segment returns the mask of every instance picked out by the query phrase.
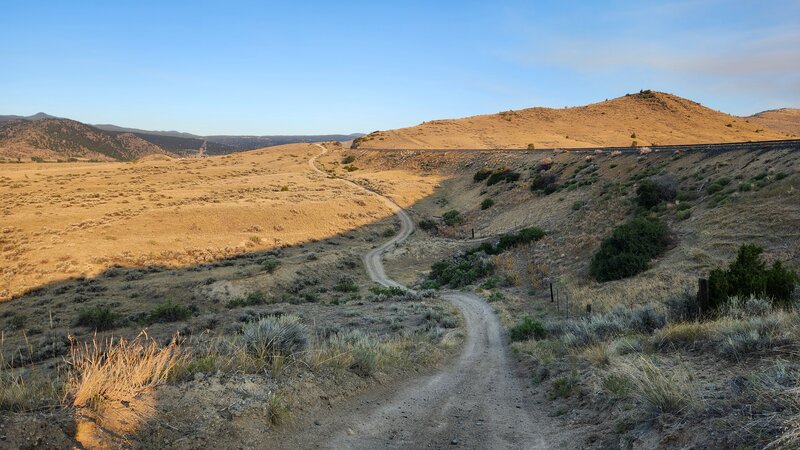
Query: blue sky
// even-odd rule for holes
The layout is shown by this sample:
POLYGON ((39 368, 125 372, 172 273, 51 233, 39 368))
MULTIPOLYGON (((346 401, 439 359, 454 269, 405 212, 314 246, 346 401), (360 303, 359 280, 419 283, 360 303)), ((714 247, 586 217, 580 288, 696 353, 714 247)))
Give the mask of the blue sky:
POLYGON ((201 134, 302 134, 368 131, 414 125, 429 119, 456 117, 536 106, 562 107, 585 104, 648 88, 674 93, 739 116, 777 107, 800 107, 800 0, 766 1, 613 1, 609 2, 431 1, 360 2, 130 1, 3 1, 0 19, 0 114, 30 114, 41 111, 90 123, 108 123, 150 129, 173 129, 201 134))

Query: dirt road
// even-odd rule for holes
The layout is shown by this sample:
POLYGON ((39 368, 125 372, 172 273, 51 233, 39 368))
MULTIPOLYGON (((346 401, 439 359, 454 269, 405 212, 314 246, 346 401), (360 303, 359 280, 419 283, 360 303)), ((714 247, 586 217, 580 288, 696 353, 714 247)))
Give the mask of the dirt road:
MULTIPOLYGON (((548 418, 527 408, 526 396, 512 370, 502 336, 500 323, 490 306, 476 294, 452 291, 442 295, 460 309, 464 317, 467 337, 461 354, 453 365, 433 375, 412 379, 398 386, 386 387, 336 408, 332 413, 310 425, 308 432, 297 436, 297 442, 286 443, 293 447, 310 448, 349 448, 364 449, 387 448, 488 448, 495 449, 556 448, 569 446, 555 438, 559 432, 548 418)), ((408 214, 386 197, 346 180, 342 180, 380 197, 394 210, 401 222, 401 231, 393 238, 365 255, 364 262, 372 280, 387 286, 400 285, 386 276, 381 259, 384 250, 401 242, 413 232, 414 224, 408 214)), ((324 151, 309 161, 311 167, 320 174, 314 163, 326 150, 320 146, 324 151)))

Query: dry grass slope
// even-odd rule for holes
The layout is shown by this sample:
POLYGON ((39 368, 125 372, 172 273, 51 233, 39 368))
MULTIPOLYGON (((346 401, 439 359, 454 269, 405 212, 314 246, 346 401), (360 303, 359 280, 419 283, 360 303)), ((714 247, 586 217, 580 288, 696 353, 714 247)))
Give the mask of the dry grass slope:
MULTIPOLYGON (((0 255, 6 263, 0 269, 0 302, 38 286, 71 277, 93 276, 113 266, 157 266, 178 267, 213 261, 244 253, 288 246, 329 237, 388 217, 390 211, 373 197, 311 172, 307 164, 309 158, 319 152, 319 148, 309 144, 295 144, 219 157, 178 160, 154 160, 129 163, 0 164, 0 255)), ((414 176, 398 174, 398 179, 409 180, 398 193, 407 205, 432 191, 431 183, 414 183, 414 176)), ((393 177, 389 173, 381 183, 391 183, 393 177)))
POLYGON ((644 91, 640 93, 625 96, 589 105, 562 109, 534 108, 456 119, 430 121, 413 127, 376 132, 355 141, 358 146, 364 148, 383 148, 416 149, 424 148, 459 149, 527 148, 532 144, 534 148, 557 148, 676 144, 755 141, 788 138, 782 129, 774 130, 763 124, 751 123, 753 118, 740 118, 710 109, 690 100, 659 92, 644 91))

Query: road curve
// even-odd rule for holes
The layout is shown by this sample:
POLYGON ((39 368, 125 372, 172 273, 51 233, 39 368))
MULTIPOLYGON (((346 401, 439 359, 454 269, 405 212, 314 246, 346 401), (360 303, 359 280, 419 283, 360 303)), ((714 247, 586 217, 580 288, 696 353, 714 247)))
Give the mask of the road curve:
MULTIPOLYGON (((525 395, 511 368, 499 321, 491 307, 474 293, 451 291, 443 294, 463 315, 467 336, 462 352, 455 363, 434 375, 419 377, 400 384, 397 389, 363 397, 344 405, 323 421, 318 421, 311 437, 292 444, 305 448, 345 448, 364 449, 387 448, 490 448, 495 449, 552 448, 560 445, 551 439, 559 432, 539 416, 534 421, 525 407, 525 395)), ((341 180, 379 197, 390 206, 401 221, 401 230, 395 237, 364 255, 364 261, 371 280, 386 286, 401 286, 385 274, 381 258, 384 251, 406 239, 414 231, 414 223, 405 211, 386 197, 350 181, 341 180)), ((316 159, 328 151, 320 145, 322 152, 311 159, 308 163, 314 171, 326 175, 315 166, 316 159)))

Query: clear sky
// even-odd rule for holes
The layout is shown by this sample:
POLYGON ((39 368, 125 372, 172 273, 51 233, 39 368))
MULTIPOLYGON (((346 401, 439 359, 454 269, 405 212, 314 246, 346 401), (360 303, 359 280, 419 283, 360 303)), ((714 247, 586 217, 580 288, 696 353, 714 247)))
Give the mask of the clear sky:
POLYGON ((429 119, 457 117, 535 106, 561 107, 585 104, 648 88, 673 93, 740 116, 778 107, 800 107, 800 0, 764 1, 563 1, 559 2, 481 1, 248 2, 242 1, 2 1, 0 14, 0 114, 30 114, 41 111, 90 123, 107 123, 149 129, 172 129, 202 134, 297 134, 365 132, 414 125, 429 119))

